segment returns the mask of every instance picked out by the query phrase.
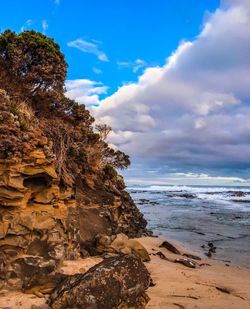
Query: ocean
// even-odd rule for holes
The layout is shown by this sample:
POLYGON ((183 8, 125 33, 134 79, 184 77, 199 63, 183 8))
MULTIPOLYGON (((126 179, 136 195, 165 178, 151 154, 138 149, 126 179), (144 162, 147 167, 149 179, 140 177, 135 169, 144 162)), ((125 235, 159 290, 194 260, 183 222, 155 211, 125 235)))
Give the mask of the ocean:
POLYGON ((216 248, 210 258, 219 260, 229 265, 235 265, 250 268, 250 187, 221 187, 187 186, 132 186, 127 188, 139 208, 148 222, 148 228, 152 230, 154 234, 183 245, 188 250, 205 257, 209 250, 209 243, 213 243, 216 248))

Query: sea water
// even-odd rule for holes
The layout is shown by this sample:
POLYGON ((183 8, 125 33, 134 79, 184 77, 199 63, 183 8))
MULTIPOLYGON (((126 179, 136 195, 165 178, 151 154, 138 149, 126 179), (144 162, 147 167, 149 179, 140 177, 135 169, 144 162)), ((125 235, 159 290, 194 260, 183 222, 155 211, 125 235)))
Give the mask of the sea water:
POLYGON ((216 253, 212 254, 212 258, 226 262, 224 263, 250 268, 250 187, 220 187, 176 186, 149 186, 145 187, 135 186, 130 186, 128 190, 139 208, 148 222, 148 228, 153 230, 154 234, 167 239, 172 240, 185 246, 194 253, 197 253, 203 256, 209 251, 208 242, 212 242, 216 249, 216 253))

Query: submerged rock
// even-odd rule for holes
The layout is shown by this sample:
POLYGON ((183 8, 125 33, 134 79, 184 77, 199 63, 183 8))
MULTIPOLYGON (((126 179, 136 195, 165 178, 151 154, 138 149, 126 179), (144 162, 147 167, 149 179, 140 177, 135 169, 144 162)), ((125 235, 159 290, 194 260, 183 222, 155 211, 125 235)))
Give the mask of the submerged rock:
POLYGON ((192 194, 186 193, 182 194, 180 194, 179 197, 187 198, 188 199, 192 199, 196 198, 196 196, 192 194))
POLYGON ((149 299, 145 292, 150 284, 150 276, 146 268, 138 257, 127 255, 121 255, 123 256, 112 257, 95 266, 84 274, 79 274, 70 276, 60 284, 59 284, 50 297, 50 304, 53 309, 83 308, 96 309, 135 308, 140 309, 144 308, 149 299))
POLYGON ((242 191, 230 191, 231 195, 231 196, 238 197, 242 197, 246 196, 246 193, 242 191))

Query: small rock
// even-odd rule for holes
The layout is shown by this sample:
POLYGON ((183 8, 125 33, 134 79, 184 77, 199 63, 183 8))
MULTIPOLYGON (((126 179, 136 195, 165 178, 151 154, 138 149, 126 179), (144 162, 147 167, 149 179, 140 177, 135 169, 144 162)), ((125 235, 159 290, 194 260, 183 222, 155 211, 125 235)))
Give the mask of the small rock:
POLYGON ((179 259, 179 258, 175 260, 175 263, 179 263, 187 267, 192 268, 196 268, 196 263, 194 261, 187 259, 179 259))
POLYGON ((134 239, 130 239, 124 234, 120 233, 120 234, 109 236, 105 235, 98 238, 97 239, 97 251, 100 253, 114 253, 133 254, 141 258, 143 262, 147 262, 151 260, 148 253, 145 247, 138 241, 134 239))
POLYGON ((213 247, 208 250, 212 253, 216 253, 216 247, 213 247))
POLYGON ((215 247, 214 246, 212 242, 208 242, 208 246, 211 248, 215 247))
POLYGON ((185 253, 182 255, 192 259, 197 260, 201 260, 201 258, 195 255, 187 253, 185 253))
POLYGON ((207 251, 209 252, 205 253, 206 256, 210 258, 212 257, 212 255, 211 251, 207 251))
POLYGON ((168 258, 160 251, 159 251, 155 254, 158 255, 161 259, 168 260, 168 258))
POLYGON ((181 254, 179 250, 173 245, 167 241, 164 241, 160 246, 160 247, 164 247, 165 248, 171 252, 175 254, 179 254, 179 255, 181 254))
POLYGON ((152 287, 156 286, 156 284, 153 280, 151 277, 149 286, 152 287))

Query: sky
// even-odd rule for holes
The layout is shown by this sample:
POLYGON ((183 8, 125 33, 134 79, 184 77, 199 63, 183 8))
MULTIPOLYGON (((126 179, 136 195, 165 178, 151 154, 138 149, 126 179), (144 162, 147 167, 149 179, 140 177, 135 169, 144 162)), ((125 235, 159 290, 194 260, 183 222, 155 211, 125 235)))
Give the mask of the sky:
POLYGON ((197 185, 250 185, 250 4, 250 0, 157 0, 153 1, 137 0, 70 0, 19 1, 15 0, 1 2, 0 19, 0 30, 12 29, 17 32, 33 29, 40 31, 53 38, 59 43, 69 65, 66 86, 68 96, 87 106, 95 117, 98 123, 106 123, 114 129, 108 140, 112 146, 120 149, 130 155, 132 163, 130 168, 123 173, 128 184, 155 184, 166 185, 170 184, 197 185))

